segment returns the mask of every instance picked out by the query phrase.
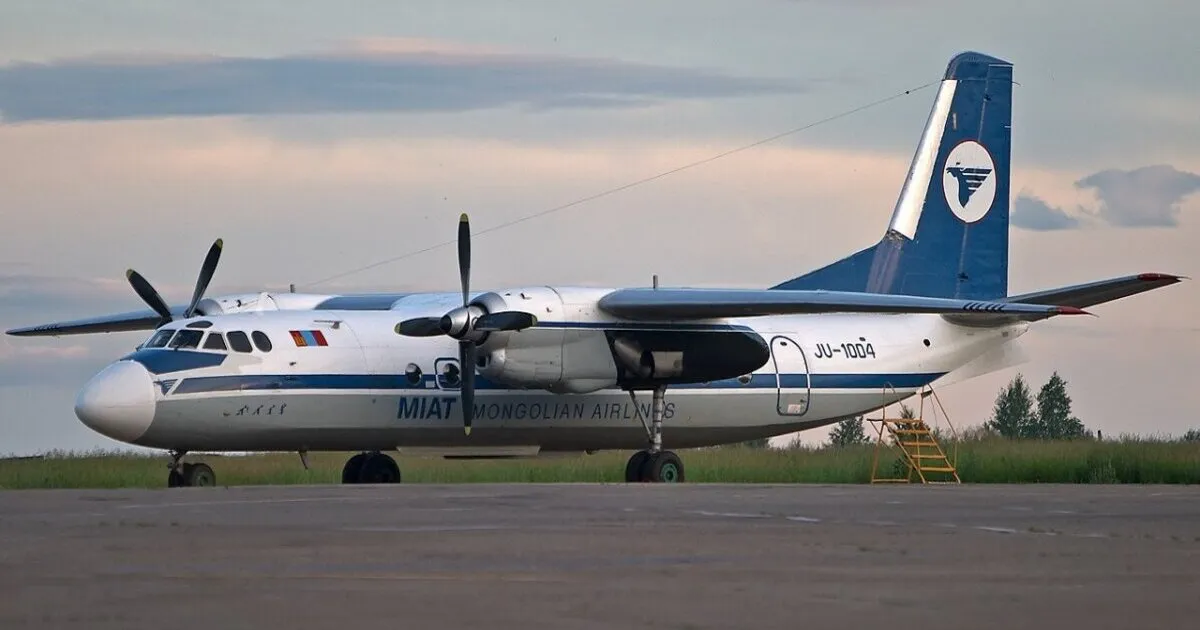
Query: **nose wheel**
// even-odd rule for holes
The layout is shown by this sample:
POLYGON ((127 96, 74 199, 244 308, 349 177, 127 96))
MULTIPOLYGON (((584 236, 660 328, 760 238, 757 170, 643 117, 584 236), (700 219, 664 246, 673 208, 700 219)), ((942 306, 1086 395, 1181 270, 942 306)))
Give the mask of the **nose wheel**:
POLYGON ((168 484, 169 488, 184 487, 206 487, 215 486, 215 473, 210 466, 203 463, 182 463, 180 461, 187 451, 176 451, 171 454, 172 460, 169 465, 168 484))
POLYGON ((625 470, 625 480, 630 483, 641 482, 679 483, 685 482, 684 467, 682 461, 674 452, 662 449, 662 426, 665 409, 665 386, 659 386, 653 390, 651 423, 647 426, 637 404, 635 393, 631 390, 630 395, 637 416, 642 423, 648 434, 649 447, 645 450, 639 451, 630 457, 625 470))

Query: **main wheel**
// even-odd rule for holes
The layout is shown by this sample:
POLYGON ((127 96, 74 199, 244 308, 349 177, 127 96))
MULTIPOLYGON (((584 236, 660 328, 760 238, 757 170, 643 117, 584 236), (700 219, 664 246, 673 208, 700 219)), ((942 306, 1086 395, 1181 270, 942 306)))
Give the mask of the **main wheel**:
POLYGON ((182 474, 184 485, 190 487, 206 487, 215 485, 215 473, 208 465, 201 463, 196 463, 192 464, 184 464, 182 474))
POLYGON ((342 484, 354 484, 359 483, 360 474, 368 455, 367 453, 358 453, 350 458, 344 466, 342 473, 342 484))
POLYGON ((635 452, 628 461, 625 471, 625 481, 631 483, 642 481, 641 471, 646 460, 649 454, 646 450, 635 452))
POLYGON ((679 457, 671 451, 662 451, 654 454, 650 454, 644 462, 641 469, 641 480, 649 482, 681 483, 685 480, 683 464, 679 457))
POLYGON ((394 459, 388 455, 381 453, 372 453, 367 456, 360 469, 358 483, 381 484, 399 483, 401 479, 400 471, 394 459))

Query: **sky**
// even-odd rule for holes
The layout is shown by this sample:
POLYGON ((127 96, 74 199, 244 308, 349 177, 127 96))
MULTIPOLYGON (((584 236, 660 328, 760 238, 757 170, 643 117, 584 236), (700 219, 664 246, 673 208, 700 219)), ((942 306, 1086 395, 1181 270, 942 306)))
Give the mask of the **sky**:
MULTIPOLYGON (((451 244, 459 212, 470 212, 474 231, 472 284, 483 288, 526 283, 645 286, 656 273, 663 285, 767 287, 870 245, 884 232, 946 62, 961 50, 978 50, 1015 64, 1010 289, 1015 293, 1147 271, 1200 276, 1200 76, 1191 70, 1200 4, 1024 1, 998 4, 935 0, 788 0, 567 3, 553 2, 320 2, 97 3, 13 1, 0 9, 0 329, 144 308, 123 277, 135 267, 172 303, 186 302, 207 247, 219 236, 226 246, 209 294, 251 290, 352 291, 455 290, 458 274, 451 244), (610 194, 592 197, 800 127, 799 132, 610 194)), ((1076 416, 1107 434, 1177 435, 1195 426, 1185 374, 1200 374, 1200 298, 1192 281, 1092 309, 1098 317, 1046 322, 1020 340, 1026 363, 938 390, 957 428, 986 421, 998 390, 1020 371, 1037 388, 1055 370, 1067 380, 1076 416)), ((90 375, 143 340, 143 334, 0 339, 0 455, 122 447, 80 425, 73 413, 74 394, 90 375)))

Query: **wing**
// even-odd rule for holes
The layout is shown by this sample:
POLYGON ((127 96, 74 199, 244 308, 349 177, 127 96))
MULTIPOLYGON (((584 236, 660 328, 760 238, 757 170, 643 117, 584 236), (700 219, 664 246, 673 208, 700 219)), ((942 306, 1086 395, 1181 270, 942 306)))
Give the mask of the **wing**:
POLYGON ((1140 274, 1018 295, 1006 298, 1005 302, 1014 303, 1071 306, 1082 308, 1108 302, 1180 282, 1184 277, 1159 273, 1140 274))
POLYGON ((614 316, 632 319, 680 320, 789 314, 846 313, 870 313, 889 314, 922 313, 953 315, 967 318, 1003 315, 1010 319, 1036 320, 1064 314, 1087 314, 1079 308, 1068 306, 935 298, 916 296, 813 290, 666 289, 638 289, 619 289, 605 295, 598 303, 600 309, 614 316))
MULTIPOLYGON (((39 325, 8 330, 7 334, 15 336, 54 336, 148 330, 153 330, 161 323, 162 317, 152 309, 143 310, 39 325)), ((186 305, 168 307, 174 317, 182 316, 186 305)))

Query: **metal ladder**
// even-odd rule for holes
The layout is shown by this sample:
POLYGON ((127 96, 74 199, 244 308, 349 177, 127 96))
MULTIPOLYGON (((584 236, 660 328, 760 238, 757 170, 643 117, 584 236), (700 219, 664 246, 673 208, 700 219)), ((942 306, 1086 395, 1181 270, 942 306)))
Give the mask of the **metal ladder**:
MULTIPOLYGON (((957 437, 940 401, 931 387, 926 386, 919 391, 920 405, 917 413, 888 418, 886 406, 882 408, 882 418, 868 418, 870 423, 877 424, 877 440, 873 459, 871 483, 912 483, 916 478, 921 484, 948 483, 962 483, 957 471, 957 440, 953 439, 954 447, 953 457, 948 456, 938 441, 935 432, 924 419, 926 399, 931 397, 950 429, 952 437, 957 437), (892 476, 881 475, 880 467, 882 451, 898 449, 901 455, 897 460, 892 460, 892 476), (884 439, 885 430, 891 439, 884 439)), ((894 388, 886 387, 884 391, 885 400, 889 389, 895 394, 894 388)))

